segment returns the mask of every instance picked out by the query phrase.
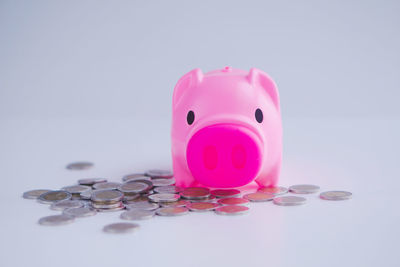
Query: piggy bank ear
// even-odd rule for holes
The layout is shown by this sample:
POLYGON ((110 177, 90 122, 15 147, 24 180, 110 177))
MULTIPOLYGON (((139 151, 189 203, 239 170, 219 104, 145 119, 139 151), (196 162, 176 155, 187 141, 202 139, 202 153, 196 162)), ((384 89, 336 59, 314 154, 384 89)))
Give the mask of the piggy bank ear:
POLYGON ((272 79, 264 72, 258 69, 254 68, 252 68, 249 73, 247 77, 250 83, 255 86, 260 86, 265 89, 265 90, 268 94, 278 110, 279 111, 280 110, 279 97, 276 85, 272 79))
POLYGON ((195 87, 201 82, 203 78, 203 74, 201 70, 197 68, 191 71, 186 74, 179 80, 174 89, 173 96, 173 106, 176 106, 179 102, 181 98, 184 94, 189 88, 195 87))

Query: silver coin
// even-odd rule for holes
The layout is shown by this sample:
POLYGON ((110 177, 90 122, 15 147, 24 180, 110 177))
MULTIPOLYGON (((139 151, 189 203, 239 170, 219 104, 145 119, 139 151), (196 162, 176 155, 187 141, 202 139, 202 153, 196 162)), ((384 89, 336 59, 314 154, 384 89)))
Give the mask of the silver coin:
POLYGON ((274 195, 258 192, 254 193, 250 193, 243 196, 243 198, 244 198, 250 201, 255 202, 263 202, 270 201, 274 199, 275 195, 274 195))
POLYGON ((58 191, 51 191, 44 193, 43 194, 39 196, 38 201, 42 203, 48 204, 52 204, 52 203, 64 200, 68 200, 71 199, 72 195, 72 194, 66 191, 60 190, 56 190, 58 191))
POLYGON ((73 162, 75 163, 71 163, 66 166, 67 169, 72 170, 85 170, 90 168, 94 166, 94 164, 90 162, 73 162))
POLYGON ((277 205, 284 206, 293 206, 305 204, 306 200, 305 198, 296 196, 280 196, 282 197, 277 197, 273 199, 273 203, 277 205))
POLYGON ((150 201, 158 203, 161 202, 174 202, 179 200, 180 196, 177 194, 166 194, 168 193, 162 194, 158 193, 156 194, 150 195, 149 198, 150 201))
POLYGON ((23 198, 28 199, 36 199, 41 195, 50 191, 52 190, 44 189, 37 189, 35 190, 31 190, 23 193, 23 198))
POLYGON ((122 200, 124 196, 120 191, 114 190, 98 190, 92 192, 91 200, 95 202, 107 203, 111 202, 117 202, 122 200))
POLYGON ((218 207, 219 207, 219 205, 215 203, 207 202, 198 202, 196 203, 191 203, 187 205, 187 208, 192 211, 199 212, 209 211, 213 210, 218 207))
POLYGON ((157 193, 178 193, 182 191, 183 189, 180 187, 169 185, 171 186, 161 186, 154 188, 154 191, 157 193))
POLYGON ((109 204, 99 204, 95 202, 92 202, 91 205, 94 209, 110 209, 117 208, 121 207, 122 203, 120 202, 109 204))
POLYGON ((92 190, 88 190, 86 191, 85 191, 81 193, 80 194, 81 199, 88 200, 90 200, 92 195, 93 190, 92 192, 92 190))
POLYGON ((249 210, 249 208, 245 206, 233 205, 228 205, 226 206, 222 206, 215 209, 215 213, 221 215, 239 215, 247 213, 249 210))
POLYGON ((179 200, 174 202, 170 202, 160 203, 162 207, 185 207, 185 206, 190 204, 192 202, 190 202, 186 200, 181 199, 179 200))
POLYGON ((120 206, 115 207, 111 208, 96 208, 95 210, 98 212, 103 212, 101 213, 108 212, 112 212, 119 211, 125 209, 125 206, 121 203, 120 202, 120 206))
POLYGON ((189 210, 187 208, 183 207, 162 207, 164 208, 160 208, 156 211, 157 215, 164 216, 178 216, 182 215, 187 214, 189 210))
POLYGON ((62 190, 64 190, 74 195, 77 194, 79 194, 86 191, 91 191, 91 187, 83 185, 73 185, 71 186, 67 186, 62 188, 62 190))
POLYGON ((235 189, 215 189, 217 190, 212 190, 210 193, 216 197, 219 198, 235 197, 239 196, 241 192, 239 190, 235 189))
POLYGON ((153 186, 167 186, 174 185, 175 183, 175 179, 171 178, 169 179, 159 178, 157 179, 153 179, 151 180, 153 184, 153 186))
POLYGON ((197 199, 189 199, 190 202, 214 202, 218 199, 215 196, 211 195, 205 198, 197 199))
POLYGON ((121 219, 128 220, 143 220, 152 218, 155 214, 155 211, 146 210, 134 209, 133 210, 129 210, 125 212, 123 212, 120 216, 121 219))
POLYGON ((266 187, 258 189, 258 192, 265 193, 273 195, 279 195, 286 194, 288 191, 288 189, 284 187, 279 186, 277 187, 266 187))
POLYGON ((55 210, 64 210, 70 208, 76 208, 83 207, 84 205, 84 203, 80 201, 76 200, 65 200, 57 202, 56 202, 51 205, 50 208, 50 209, 55 210))
POLYGON ((320 187, 315 185, 303 184, 299 184, 301 185, 294 185, 289 187, 289 191, 293 193, 300 194, 306 194, 315 193, 319 191, 320 187))
POLYGON ((140 194, 133 194, 125 195, 124 193, 124 198, 121 200, 125 203, 128 203, 133 201, 140 197, 140 194))
POLYGON ((49 216, 41 218, 38 222, 38 223, 42 225, 53 226, 63 225, 71 223, 74 221, 74 217, 66 215, 52 215, 54 216, 49 216))
POLYGON ((127 210, 139 209, 142 210, 155 210, 160 207, 159 206, 159 205, 155 203, 151 203, 146 201, 147 202, 142 201, 144 202, 138 202, 127 204, 125 206, 127 210))
POLYGON ((118 190, 124 193, 125 195, 126 193, 130 194, 134 193, 135 194, 144 192, 149 189, 149 185, 145 183, 139 182, 128 182, 123 184, 118 187, 118 190))
POLYGON ((351 198, 352 197, 352 193, 351 192, 343 191, 325 191, 327 192, 323 192, 320 194, 320 198, 326 200, 335 200, 333 201, 340 200, 347 200, 351 198))
POLYGON ((122 180, 125 182, 139 180, 150 180, 152 179, 148 176, 146 176, 142 173, 135 173, 133 174, 129 174, 122 177, 122 180))
POLYGON ((81 185, 87 185, 92 186, 94 184, 99 183, 103 183, 107 182, 107 179, 103 178, 86 178, 78 180, 78 183, 81 185))
POLYGON ((105 182, 103 183, 97 183, 93 185, 93 188, 97 190, 114 190, 118 188, 121 184, 116 182, 105 182))
POLYGON ((63 215, 64 214, 75 217, 86 217, 96 215, 96 211, 88 207, 80 207, 78 208, 72 208, 66 209, 63 211, 63 215))
POLYGON ((208 188, 198 187, 187 187, 189 188, 185 188, 180 194, 183 198, 190 199, 202 199, 206 198, 210 196, 210 191, 208 188))
POLYGON ((247 205, 249 204, 249 200, 242 198, 223 198, 216 201, 221 205, 247 205))
POLYGON ((173 173, 171 171, 167 170, 164 170, 155 169, 151 170, 148 170, 146 173, 146 175, 151 177, 154 178, 171 178, 173 177, 173 173))
POLYGON ((106 225, 103 229, 104 232, 109 233, 125 233, 132 232, 139 229, 140 226, 138 224, 132 223, 114 223, 112 224, 106 225))

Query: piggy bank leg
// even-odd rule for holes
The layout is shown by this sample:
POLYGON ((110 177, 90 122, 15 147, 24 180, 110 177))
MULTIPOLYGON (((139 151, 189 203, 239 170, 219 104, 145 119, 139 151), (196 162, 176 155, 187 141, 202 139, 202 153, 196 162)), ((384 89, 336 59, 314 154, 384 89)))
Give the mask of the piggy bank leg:
POLYGON ((266 175, 260 175, 255 181, 258 185, 260 187, 272 187, 276 186, 279 178, 280 172, 281 163, 280 162, 274 166, 266 175))
POLYGON ((197 183, 190 172, 187 168, 185 168, 179 164, 174 164, 173 169, 174 167, 174 176, 176 181, 175 185, 183 188, 195 186, 197 183))

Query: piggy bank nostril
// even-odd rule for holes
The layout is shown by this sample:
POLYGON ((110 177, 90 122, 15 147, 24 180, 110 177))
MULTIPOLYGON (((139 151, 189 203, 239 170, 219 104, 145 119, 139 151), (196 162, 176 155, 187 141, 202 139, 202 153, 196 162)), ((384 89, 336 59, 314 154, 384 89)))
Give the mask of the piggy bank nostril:
POLYGON ((247 159, 247 156, 245 148, 242 145, 238 144, 233 147, 231 157, 233 166, 237 169, 242 169, 245 167, 247 159))
POLYGON ((216 147, 212 145, 209 145, 205 147, 203 151, 203 161, 204 165, 207 169, 212 170, 216 168, 218 163, 218 153, 216 147))

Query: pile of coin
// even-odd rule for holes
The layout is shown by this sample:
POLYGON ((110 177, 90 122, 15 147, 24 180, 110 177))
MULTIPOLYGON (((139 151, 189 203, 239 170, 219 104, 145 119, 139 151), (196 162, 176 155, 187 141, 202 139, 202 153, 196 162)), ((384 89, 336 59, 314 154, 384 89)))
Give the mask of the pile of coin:
MULTIPOLYGON (((297 194, 313 194, 320 190, 319 186, 305 184, 292 186, 288 188, 282 187, 273 187, 261 188, 254 192, 243 194, 239 189, 217 189, 211 190, 204 187, 194 187, 182 188, 174 185, 175 181, 172 172, 165 170, 158 170, 154 169, 143 173, 128 174, 122 177, 122 183, 109 181, 104 178, 86 178, 78 180, 78 184, 64 187, 60 190, 52 190, 44 189, 32 190, 24 193, 23 197, 27 199, 37 199, 41 203, 50 204, 51 209, 61 211, 60 215, 47 216, 39 220, 40 225, 59 225, 71 223, 77 218, 92 216, 99 212, 125 211, 119 216, 123 220, 133 221, 150 219, 156 216, 179 216, 195 212, 208 212, 213 211, 219 215, 238 215, 248 213, 250 202, 271 202, 276 205, 283 206, 295 206, 305 204, 307 199, 297 194), (284 195, 289 193, 296 195, 284 195)), ((111 233, 121 233, 130 232, 139 228, 139 224, 123 223, 117 223, 103 227, 104 232, 111 233)), ((324 200, 343 200, 351 198, 352 193, 344 191, 329 191, 320 193, 320 198, 324 200)), ((68 164, 67 169, 76 170, 83 170, 94 165, 87 162, 80 163, 68 164)))

